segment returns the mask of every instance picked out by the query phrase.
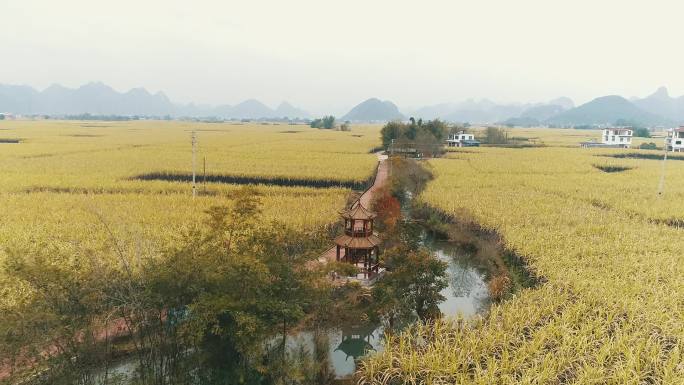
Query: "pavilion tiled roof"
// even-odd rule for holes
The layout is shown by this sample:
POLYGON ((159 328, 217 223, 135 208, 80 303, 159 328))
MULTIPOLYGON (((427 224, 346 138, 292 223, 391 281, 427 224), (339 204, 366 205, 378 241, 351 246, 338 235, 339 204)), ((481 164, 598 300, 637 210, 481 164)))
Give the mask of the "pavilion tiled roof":
POLYGON ((359 202, 351 208, 340 213, 342 217, 347 219, 364 220, 369 220, 375 218, 377 214, 367 209, 359 202))
POLYGON ((335 243, 341 247, 345 247, 357 249, 370 249, 380 245, 381 243, 380 238, 373 234, 366 237, 354 237, 344 234, 335 238, 335 243))

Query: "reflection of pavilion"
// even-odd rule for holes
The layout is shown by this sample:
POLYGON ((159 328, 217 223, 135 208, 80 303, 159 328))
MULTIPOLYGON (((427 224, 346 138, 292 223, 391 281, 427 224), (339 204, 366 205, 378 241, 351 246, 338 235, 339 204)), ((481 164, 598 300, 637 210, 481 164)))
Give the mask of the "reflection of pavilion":
POLYGON ((354 265, 358 268, 359 272, 355 278, 365 283, 371 284, 381 273, 379 265, 379 246, 381 242, 377 235, 374 232, 374 219, 377 215, 366 208, 358 200, 351 208, 341 213, 345 221, 345 233, 335 238, 336 250, 336 260, 354 265))
POLYGON ((335 351, 340 351, 346 354, 346 361, 351 357, 355 360, 363 356, 370 351, 375 351, 375 349, 370 342, 375 330, 375 327, 371 325, 366 325, 359 327, 346 327, 342 328, 342 340, 335 351))

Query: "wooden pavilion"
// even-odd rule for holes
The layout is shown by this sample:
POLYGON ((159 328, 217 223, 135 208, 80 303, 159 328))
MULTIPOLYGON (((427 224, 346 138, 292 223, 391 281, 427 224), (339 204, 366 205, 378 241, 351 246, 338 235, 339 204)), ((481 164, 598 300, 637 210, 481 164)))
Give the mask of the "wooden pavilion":
POLYGON ((358 267, 363 279, 370 279, 379 272, 379 256, 380 252, 379 247, 381 240, 373 231, 374 229, 373 225, 376 214, 366 209, 358 200, 351 208, 340 213, 345 222, 345 233, 335 238, 336 250, 336 260, 352 264, 358 267))

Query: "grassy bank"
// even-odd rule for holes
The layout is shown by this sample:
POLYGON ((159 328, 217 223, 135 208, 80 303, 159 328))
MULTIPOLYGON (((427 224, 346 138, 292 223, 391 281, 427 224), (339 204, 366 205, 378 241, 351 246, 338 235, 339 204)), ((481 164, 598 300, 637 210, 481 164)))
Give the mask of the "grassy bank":
POLYGON ((467 253, 486 269, 491 299, 498 300, 508 297, 519 290, 536 285, 540 280, 529 269, 524 260, 513 251, 506 248, 504 240, 498 232, 482 228, 466 210, 462 210, 455 214, 448 213, 424 201, 413 199, 422 193, 430 181, 434 179, 433 170, 429 163, 416 161, 411 159, 395 158, 393 162, 393 173, 389 184, 392 192, 401 202, 408 220, 416 222, 434 238, 452 243, 467 253))

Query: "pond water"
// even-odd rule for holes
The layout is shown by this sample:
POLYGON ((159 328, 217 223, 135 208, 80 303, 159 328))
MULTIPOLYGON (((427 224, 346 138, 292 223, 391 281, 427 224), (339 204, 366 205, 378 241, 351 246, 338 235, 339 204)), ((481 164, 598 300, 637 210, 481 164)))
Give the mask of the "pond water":
MULTIPOLYGON (((438 306, 445 316, 461 315, 465 317, 470 317, 484 312, 488 309, 490 301, 486 280, 484 267, 477 265, 471 256, 453 243, 432 240, 428 237, 424 237, 423 245, 429 249, 441 260, 448 263, 447 271, 449 284, 441 293, 446 299, 438 306)), ((383 349, 384 336, 382 327, 360 329, 356 329, 352 325, 346 330, 331 330, 327 332, 328 340, 328 351, 331 365, 336 378, 344 378, 352 375, 356 368, 356 360, 366 353, 371 354, 383 349)), ((313 337, 311 332, 302 332, 290 337, 289 343, 293 346, 300 346, 313 347, 313 337)))

